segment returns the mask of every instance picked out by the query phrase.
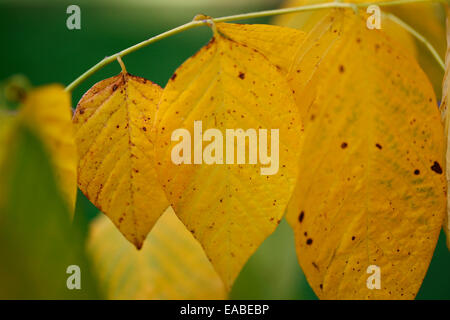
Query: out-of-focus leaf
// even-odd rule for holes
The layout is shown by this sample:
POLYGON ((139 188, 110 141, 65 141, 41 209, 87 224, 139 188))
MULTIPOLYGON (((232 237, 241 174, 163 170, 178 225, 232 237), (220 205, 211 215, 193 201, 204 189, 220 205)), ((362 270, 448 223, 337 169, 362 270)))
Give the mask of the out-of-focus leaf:
MULTIPOLYGON (((286 79, 273 64, 258 51, 232 40, 232 33, 225 36, 217 34, 209 43, 177 69, 164 90, 157 112, 155 125, 156 135, 155 141, 158 177, 176 214, 200 242, 229 290, 246 261, 268 235, 274 231, 283 215, 297 177, 297 165, 302 129, 301 117, 286 79), (270 175, 263 175, 269 164, 247 164, 236 164, 236 140, 233 135, 229 139, 233 147, 233 164, 225 163, 226 129, 256 130, 265 128, 268 133, 265 139, 269 147, 277 147, 272 141, 271 129, 279 129, 279 170, 270 175), (223 144, 214 136, 214 142, 219 141, 216 153, 217 163, 207 164, 196 164, 190 159, 191 164, 176 164, 172 162, 173 148, 181 142, 172 141, 172 133, 178 129, 186 129, 189 133, 189 139, 194 136, 194 121, 202 121, 202 130, 214 129, 219 130, 223 138, 223 144)), ((194 156, 194 144, 189 141, 190 154, 194 156)), ((203 144, 211 151, 212 142, 203 144)), ((246 146, 251 143, 244 137, 246 146)), ((247 148, 245 158, 249 159, 247 148)))
POLYGON ((77 155, 71 117, 72 112, 71 107, 70 95, 60 84, 54 84, 41 87, 31 91, 27 95, 23 105, 20 109, 21 120, 25 121, 38 135, 46 148, 51 157, 52 164, 55 170, 56 181, 57 181, 69 206, 71 216, 73 216, 75 205, 77 188, 76 177, 77 155))
POLYGON ((6 150, 7 156, 0 169, 0 180, 1 190, 5 193, 0 208, 0 299, 74 299, 95 298, 99 297, 78 232, 71 225, 67 206, 62 197, 45 147, 29 128, 23 124, 18 124, 13 134, 13 138, 8 145, 6 150), (69 276, 66 272, 69 265, 78 265, 81 269, 81 290, 69 290, 66 283, 69 276))
POLYGON ((6 153, 7 147, 11 138, 11 132, 13 131, 14 125, 16 122, 16 118, 13 114, 8 112, 0 111, 0 165, 2 164, 2 160, 3 160, 6 153))
MULTIPOLYGON (((444 59, 446 50, 446 44, 445 39, 446 35, 445 28, 445 14, 442 3, 412 3, 385 8, 385 10, 391 12, 396 15, 416 30, 428 40, 430 44, 434 47, 443 60, 444 59)), ((441 67, 436 61, 429 51, 423 44, 416 41, 417 49, 417 58, 422 68, 426 73, 435 90, 436 96, 441 96, 442 80, 444 72, 441 67)))
MULTIPOLYGON (((444 15, 442 5, 438 3, 417 3, 385 7, 381 7, 382 11, 393 13, 410 25, 427 38, 430 43, 435 47, 439 54, 443 57, 445 53, 445 44, 443 40, 445 38, 444 15)), ((386 16, 382 16, 381 27, 392 39, 402 46, 407 53, 416 57, 427 74, 433 85, 436 95, 441 95, 441 81, 443 73, 440 67, 436 62, 426 47, 418 43, 411 34, 396 23, 392 21, 386 16)), ((277 16, 274 20, 274 24, 300 29, 307 32, 313 29, 315 25, 329 13, 332 9, 325 10, 317 10, 277 16)), ((330 2, 334 0, 289 0, 284 3, 283 7, 292 7, 310 4, 314 4, 330 2)), ((362 0, 351 1, 349 0, 343 0, 343 2, 351 2, 355 3, 368 1, 362 0)))
MULTIPOLYGON (((7 111, 0 110, 0 168, 8 155, 8 147, 12 140, 12 134, 14 130, 16 122, 16 117, 12 114, 7 111)), ((5 193, 4 188, 4 184, 0 183, 0 206, 4 204, 5 198, 4 200, 5 193)))
POLYGON ((20 74, 16 74, 0 82, 0 109, 13 110, 17 109, 19 105, 23 102, 27 94, 27 92, 31 90, 31 84, 25 76, 20 74))
POLYGON ((344 25, 341 38, 324 60, 319 71, 316 97, 310 111, 312 117, 305 131, 305 139, 300 159, 299 178, 288 209, 287 218, 294 230, 299 261, 313 289, 321 299, 410 299, 415 297, 425 275, 437 241, 445 211, 444 145, 443 132, 432 86, 414 59, 404 54, 399 46, 380 31, 367 29, 364 18, 356 16, 352 10, 338 10, 334 16, 334 23, 344 25), (367 286, 367 268, 372 265, 380 267, 381 285, 380 290, 370 290, 367 286))
POLYGON ((162 92, 160 87, 148 80, 125 73, 102 81, 93 86, 82 98, 78 104, 73 120, 76 132, 76 140, 80 161, 78 165, 78 184, 81 190, 94 205, 109 217, 127 239, 137 247, 141 247, 147 235, 160 216, 169 205, 163 191, 156 178, 153 143, 150 138, 150 133, 155 110, 162 92))
POLYGON ((123 238, 111 222, 104 216, 99 216, 91 226, 88 248, 94 262, 101 284, 109 299, 226 299, 226 293, 223 283, 208 260, 200 245, 176 216, 170 206, 161 217, 147 237, 145 246, 139 252, 123 238))

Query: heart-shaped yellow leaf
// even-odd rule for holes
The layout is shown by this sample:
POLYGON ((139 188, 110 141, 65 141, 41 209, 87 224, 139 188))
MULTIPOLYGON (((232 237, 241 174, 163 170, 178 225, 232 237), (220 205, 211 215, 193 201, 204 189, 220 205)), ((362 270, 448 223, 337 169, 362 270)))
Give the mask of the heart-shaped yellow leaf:
POLYGON ((156 221, 168 206, 164 193, 157 181, 154 165, 154 149, 150 136, 151 126, 156 107, 162 92, 160 87, 145 79, 124 72, 116 76, 102 81, 93 86, 82 98, 78 104, 73 120, 79 156, 78 173, 78 186, 94 205, 109 217, 129 241, 139 248, 156 221))
POLYGON ((305 139, 300 158, 299 179, 288 209, 287 218, 294 230, 299 261, 313 290, 322 299, 410 299, 415 297, 424 277, 435 248, 445 212, 444 144, 441 124, 434 94, 431 84, 414 59, 407 55, 381 31, 367 29, 364 18, 356 16, 351 9, 335 13, 334 21, 344 26, 342 35, 323 61, 317 75, 319 80, 315 99, 310 110, 311 119, 305 130, 305 139))
POLYGON ((94 267, 97 272, 100 284, 108 299, 226 299, 227 295, 223 283, 208 260, 199 244, 175 215, 170 206, 160 218, 146 239, 146 244, 141 251, 138 251, 122 237, 111 222, 104 216, 99 217, 92 223, 88 244, 88 250, 94 263, 94 267))
POLYGON ((295 184, 302 131, 300 115, 290 88, 282 74, 259 51, 232 40, 232 35, 223 36, 216 34, 209 44, 178 68, 165 88, 156 116, 155 137, 158 177, 176 214, 200 242, 209 258, 229 289, 246 261, 267 236, 273 232, 281 219, 295 184), (245 161, 236 160, 237 142, 232 135, 227 141, 226 129, 233 130, 242 129, 253 138, 245 139, 245 161), (268 150, 260 146, 258 159, 251 164, 249 152, 256 151, 254 141, 267 142, 268 150), (272 157, 270 163, 262 164, 261 155, 266 150, 272 157), (177 153, 191 163, 172 161, 172 154, 177 153), (197 145, 199 129, 205 133, 203 146, 197 145), (189 143, 182 153, 178 149, 181 143, 189 143), (279 148, 275 146, 276 135, 273 130, 278 130, 279 148), (273 172, 267 175, 263 173, 272 165, 273 172), (279 164, 275 158, 275 150, 279 150, 279 164), (181 142, 178 134, 181 130, 185 136, 181 142), (228 151, 234 156, 224 159, 228 151), (209 154, 207 162, 201 158, 209 154))

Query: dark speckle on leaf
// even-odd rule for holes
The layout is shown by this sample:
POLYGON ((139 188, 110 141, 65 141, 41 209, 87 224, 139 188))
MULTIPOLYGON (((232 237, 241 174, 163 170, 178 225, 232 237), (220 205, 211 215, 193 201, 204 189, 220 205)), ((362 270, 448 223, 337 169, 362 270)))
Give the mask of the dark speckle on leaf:
POLYGON ((432 170, 438 174, 442 174, 442 172, 443 172, 441 167, 439 163, 436 161, 433 162, 435 163, 431 166, 431 170, 432 170))
POLYGON ((341 145, 342 150, 343 149, 347 148, 348 144, 345 142, 344 141, 341 145))
POLYGON ((301 211, 298 219, 300 223, 303 221, 304 217, 304 211, 301 211))
POLYGON ((177 74, 175 73, 171 76, 171 80, 175 80, 175 79, 177 76, 177 74))
POLYGON ((306 242, 307 245, 311 245, 313 241, 311 238, 308 238, 306 242))
POLYGON ((240 79, 244 79, 245 78, 245 74, 243 72, 239 72, 239 77, 240 79))

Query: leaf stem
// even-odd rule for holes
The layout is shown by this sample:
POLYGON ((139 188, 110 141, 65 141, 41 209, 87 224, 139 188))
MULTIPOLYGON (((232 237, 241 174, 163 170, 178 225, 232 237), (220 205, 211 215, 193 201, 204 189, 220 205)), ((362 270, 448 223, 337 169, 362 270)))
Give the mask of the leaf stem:
POLYGON ((117 56, 117 60, 119 64, 121 67, 122 73, 126 75, 127 73, 126 67, 125 66, 120 56, 117 56))
MULTIPOLYGON (((380 1, 361 3, 345 3, 335 0, 334 2, 330 2, 296 7, 270 10, 221 17, 212 19, 215 22, 224 22, 265 17, 284 14, 295 13, 314 10, 334 8, 354 8, 367 7, 371 5, 386 6, 391 6, 404 4, 419 3, 444 2, 449 0, 406 0, 380 1)), ((211 19, 199 20, 194 20, 150 38, 121 51, 113 55, 106 57, 77 78, 64 89, 67 91, 71 91, 93 74, 105 66, 118 59, 124 56, 150 44, 168 37, 196 27, 210 24, 211 19)), ((393 15, 389 15, 392 20, 398 23, 410 32, 420 41, 424 43, 441 65, 442 61, 436 51, 423 36, 418 33, 411 27, 393 15)))

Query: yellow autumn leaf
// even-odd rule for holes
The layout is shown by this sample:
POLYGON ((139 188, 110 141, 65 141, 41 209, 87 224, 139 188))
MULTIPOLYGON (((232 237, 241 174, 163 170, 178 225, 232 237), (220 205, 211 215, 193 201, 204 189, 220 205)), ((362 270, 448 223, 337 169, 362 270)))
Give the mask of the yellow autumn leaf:
MULTIPOLYGON (((443 58, 445 51, 445 45, 442 40, 445 36, 445 32, 443 20, 442 5, 438 3, 419 3, 413 4, 409 3, 404 5, 381 7, 382 12, 389 12, 394 14, 407 23, 412 26, 431 43, 443 58)), ((434 87, 436 94, 440 95, 441 88, 440 80, 443 74, 441 69, 425 46, 418 44, 412 35, 402 27, 385 15, 381 16, 381 28, 395 41, 402 45, 408 54, 415 56, 419 61, 422 67, 426 72, 434 87)), ((313 29, 315 25, 329 13, 333 9, 317 10, 276 16, 273 23, 283 26, 300 29, 307 32, 313 29)), ((289 0, 284 3, 283 7, 290 7, 331 2, 334 0, 289 0)), ((363 3, 365 0, 350 1, 343 0, 343 2, 363 3)))
POLYGON ((199 244, 175 215, 173 209, 169 207, 154 226, 146 240, 146 244, 142 250, 138 251, 122 237, 111 222, 105 216, 99 216, 91 225, 88 243, 88 250, 99 278, 100 285, 108 299, 226 299, 227 295, 223 283, 208 260, 199 244))
POLYGON ((95 206, 109 217, 127 239, 139 249, 156 221, 168 206, 164 193, 157 181, 154 163, 154 150, 150 134, 154 113, 162 91, 160 87, 145 79, 124 72, 95 84, 79 101, 73 120, 75 128, 75 137, 79 155, 78 174, 78 187, 95 206))
MULTIPOLYGON (((243 265, 266 237, 274 231, 283 215, 294 186, 297 175, 297 162, 302 133, 302 124, 292 93, 283 75, 257 50, 243 45, 227 37, 216 34, 208 44, 178 68, 164 90, 156 116, 155 129, 155 146, 158 157, 157 162, 158 177, 176 214, 200 242, 229 290, 243 265), (250 164, 249 145, 256 141, 258 135, 260 141, 267 141, 267 156, 271 157, 271 163, 261 164, 261 153, 255 164, 250 164), (226 129, 248 134, 254 138, 245 139, 245 162, 237 164, 235 151, 237 142, 234 136, 229 137, 227 148, 226 129), (202 147, 195 142, 194 122, 202 127, 207 142, 202 147), (172 153, 190 160, 191 164, 172 162, 172 153), (172 139, 172 135, 176 129, 184 129, 185 138, 172 139), (192 159, 189 153, 193 156, 198 153, 200 158, 206 153, 208 159, 199 164, 201 159, 192 159), (272 130, 279 130, 279 149, 275 145, 276 135, 272 130), (188 145, 182 152, 178 148, 185 141, 188 145), (279 164, 274 158, 279 150, 279 164), (233 155, 225 160, 226 151, 233 155), (272 174, 262 174, 267 170, 273 170, 272 174), (260 129, 267 130, 264 138, 260 129)), ((264 155, 264 148, 259 148, 264 155)))
POLYGON ((56 179, 69 206, 70 211, 73 216, 75 207, 77 187, 76 176, 77 154, 71 118, 72 114, 70 94, 59 84, 54 84, 45 86, 32 90, 28 93, 22 106, 19 112, 21 119, 34 129, 47 148, 55 170, 56 179))
POLYGON ((430 262, 441 228, 445 210, 444 144, 441 124, 433 90, 429 81, 414 59, 404 54, 402 50, 381 31, 367 29, 364 18, 356 16, 352 10, 340 10, 335 13, 334 21, 345 26, 339 42, 331 48, 319 71, 317 93, 310 111, 312 117, 305 131, 305 138, 300 159, 298 183, 288 207, 287 218, 294 230, 299 262, 311 286, 320 299, 412 299, 417 294, 430 262), (370 286, 377 285, 378 270, 381 282, 380 290, 369 290, 370 286))
MULTIPOLYGON (((441 109, 442 119, 444 125, 446 146, 446 171, 447 185, 450 180, 450 130, 449 132, 450 124, 449 102, 450 94, 450 8, 447 6, 447 51, 445 61, 445 65, 446 69, 443 84, 441 105, 441 109)), ((450 193, 447 189, 447 212, 446 219, 444 223, 444 229, 446 233, 447 237, 447 245, 450 250, 450 193)))

